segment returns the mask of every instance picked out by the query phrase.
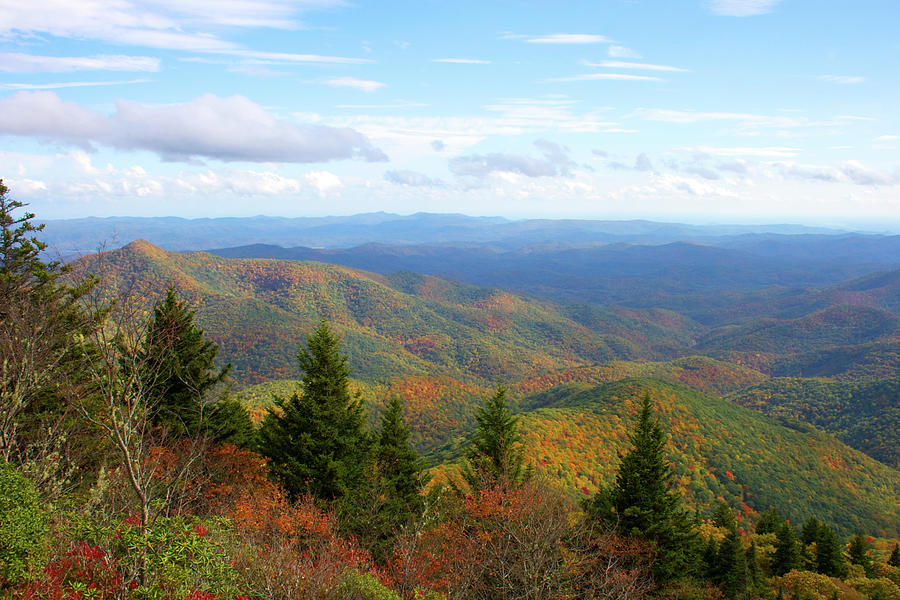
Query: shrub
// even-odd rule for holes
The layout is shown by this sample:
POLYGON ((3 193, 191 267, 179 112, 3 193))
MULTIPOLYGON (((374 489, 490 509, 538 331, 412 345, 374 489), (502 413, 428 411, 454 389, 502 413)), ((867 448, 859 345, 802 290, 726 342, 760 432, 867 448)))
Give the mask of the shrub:
POLYGON ((376 577, 369 573, 362 573, 353 569, 349 569, 344 572, 340 582, 328 595, 328 600, 401 600, 399 595, 382 584, 376 577))
POLYGON ((46 515, 41 509, 37 493, 32 482, 18 473, 7 463, 0 463, 0 584, 16 582, 35 570, 39 569, 44 559, 48 528, 46 515))

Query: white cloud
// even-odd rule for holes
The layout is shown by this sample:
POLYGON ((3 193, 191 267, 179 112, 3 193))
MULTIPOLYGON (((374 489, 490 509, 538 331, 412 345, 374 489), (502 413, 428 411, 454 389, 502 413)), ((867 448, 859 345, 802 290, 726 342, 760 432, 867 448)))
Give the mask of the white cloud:
POLYGON ((585 44, 608 43, 612 41, 602 35, 590 34, 557 33, 549 35, 530 37, 525 40, 529 43, 552 44, 585 44))
POLYGON ((710 8, 713 13, 724 16, 732 16, 743 17, 764 14, 771 12, 775 6, 780 0, 710 0, 710 8))
POLYGON ((859 84, 865 81, 865 77, 859 76, 848 76, 828 74, 826 75, 820 75, 815 78, 826 82, 845 85, 859 84))
POLYGON ((444 63, 459 64, 473 64, 482 65, 491 64, 490 60, 479 59, 459 58, 440 58, 438 59, 432 59, 432 62, 444 63))
POLYGON ((347 87, 360 90, 366 92, 373 92, 387 85, 385 83, 376 81, 359 79, 352 77, 344 76, 346 77, 335 77, 324 81, 323 84, 333 87, 347 87))
POLYGON ((387 181, 394 184, 415 187, 438 187, 444 185, 441 180, 429 177, 422 173, 415 171, 402 169, 404 170, 393 170, 385 172, 383 178, 387 181))
POLYGON ((654 64, 620 61, 603 61, 596 63, 586 61, 584 65, 592 67, 617 68, 628 69, 647 70, 677 72, 687 72, 687 69, 680 68, 672 66, 654 64))
POLYGON ((797 156, 801 151, 799 148, 789 147, 722 147, 698 146, 675 149, 675 150, 722 157, 732 157, 787 158, 797 156))
POLYGON ((882 135, 875 138, 875 141, 891 141, 900 140, 900 136, 896 135, 886 134, 887 135, 882 135))
POLYGON ((91 70, 159 72, 160 59, 155 57, 141 56, 113 55, 78 56, 42 56, 19 53, 0 53, 0 71, 15 73, 34 73, 41 72, 56 73, 91 70))
POLYGON ((608 49, 608 55, 612 58, 618 58, 639 59, 643 57, 640 54, 629 48, 618 45, 610 45, 608 49))
POLYGON ((606 80, 635 81, 663 81, 660 77, 616 73, 592 73, 566 77, 554 78, 547 80, 553 82, 570 82, 583 81, 606 80))
POLYGON ((234 161, 306 163, 355 158, 373 161, 386 160, 386 156, 363 135, 352 129, 294 123, 276 118, 260 106, 241 96, 223 98, 207 94, 190 102, 157 107, 146 106, 133 101, 117 100, 115 113, 108 116, 71 102, 65 102, 51 92, 21 92, 0 100, 0 134, 15 135, 62 141, 89 148, 96 144, 123 150, 144 150, 155 152, 165 160, 189 160, 197 157, 234 161))
POLYGON ((94 81, 79 81, 52 83, 41 83, 37 84, 23 83, 8 83, 0 84, 0 89, 21 90, 45 90, 60 89, 80 87, 97 87, 148 83, 152 80, 146 79, 134 79, 130 80, 94 81))
POLYGON ((543 152, 543 158, 535 158, 526 156, 502 153, 478 154, 455 157, 448 162, 449 169, 456 175, 482 178, 492 173, 512 173, 529 177, 568 176, 574 163, 568 156, 568 149, 547 140, 539 139, 533 144, 543 152))

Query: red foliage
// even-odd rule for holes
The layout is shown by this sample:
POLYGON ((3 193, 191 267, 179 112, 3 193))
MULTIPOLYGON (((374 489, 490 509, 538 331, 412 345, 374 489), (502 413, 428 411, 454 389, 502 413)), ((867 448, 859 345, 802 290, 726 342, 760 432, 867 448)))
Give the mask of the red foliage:
POLYGON ((133 582, 125 583, 117 564, 104 552, 98 547, 80 541, 73 544, 63 556, 52 559, 46 566, 42 577, 28 582, 13 592, 13 597, 19 600, 82 600, 87 597, 93 600, 111 600, 123 597, 127 589, 133 586, 133 582))

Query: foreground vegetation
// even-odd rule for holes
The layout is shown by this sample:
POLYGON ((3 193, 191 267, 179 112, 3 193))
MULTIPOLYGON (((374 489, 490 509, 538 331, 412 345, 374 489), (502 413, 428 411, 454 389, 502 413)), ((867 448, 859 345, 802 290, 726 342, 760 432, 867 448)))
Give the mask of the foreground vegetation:
MULTIPOLYGON (((554 389, 529 399, 546 414, 608 404, 611 395, 628 395, 619 417, 629 432, 609 466, 615 474, 580 502, 545 478, 524 452, 536 433, 535 421, 512 414, 506 389, 497 384, 472 413, 470 437, 460 447, 458 466, 431 482, 412 444, 401 398, 390 399, 373 427, 359 395, 353 392, 339 338, 325 321, 309 333, 299 352, 300 386, 285 391, 256 428, 242 404, 233 401, 221 384, 229 368, 216 365, 217 350, 195 323, 193 313, 171 288, 149 313, 139 290, 121 284, 114 294, 103 282, 102 260, 92 275, 68 274, 77 284, 61 284, 62 266, 41 262, 37 231, 0 184, 0 294, 2 373, 0 392, 2 459, 0 463, 0 594, 9 598, 213 600, 315 598, 348 599, 589 598, 900 598, 900 559, 896 545, 861 535, 841 539, 820 514, 810 515, 801 531, 773 510, 761 514, 722 502, 709 514, 689 510, 675 482, 671 457, 681 451, 668 440, 674 408, 638 379, 589 390, 554 389)), ((711 437, 721 427, 697 422, 698 432, 711 437)))

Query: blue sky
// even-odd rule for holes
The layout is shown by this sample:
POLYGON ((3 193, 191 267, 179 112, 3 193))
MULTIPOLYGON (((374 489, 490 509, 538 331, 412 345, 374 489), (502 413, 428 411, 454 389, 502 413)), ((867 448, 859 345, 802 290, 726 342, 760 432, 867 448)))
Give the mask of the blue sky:
POLYGON ((489 1, 345 2, 338 0, 0 0, 0 178, 42 218, 121 215, 236 216, 263 214, 288 216, 421 211, 528 217, 657 218, 701 222, 800 222, 895 227, 900 221, 900 5, 895 0, 855 2, 832 0, 598 0, 566 3, 489 1))

